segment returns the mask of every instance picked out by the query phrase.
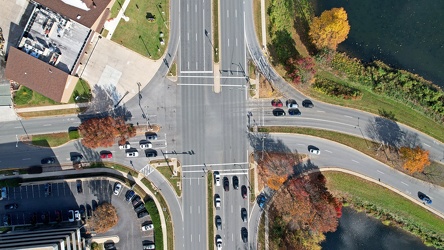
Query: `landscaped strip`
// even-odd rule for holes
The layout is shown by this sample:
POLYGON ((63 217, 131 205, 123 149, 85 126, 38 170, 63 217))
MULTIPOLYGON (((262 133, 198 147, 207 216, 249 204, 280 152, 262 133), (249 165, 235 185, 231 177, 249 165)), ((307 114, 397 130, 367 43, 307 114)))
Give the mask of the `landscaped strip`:
POLYGON ((208 216, 208 220, 207 218, 208 224, 208 249, 214 249, 214 237, 213 214, 213 207, 214 209, 213 202, 213 172, 209 171, 207 175, 207 192, 208 216))
POLYGON ((56 147, 64 144, 70 141, 70 134, 67 132, 59 132, 61 133, 42 134, 32 135, 32 144, 36 146, 49 147, 56 147))
POLYGON ((180 172, 178 172, 178 176, 173 176, 171 169, 167 166, 160 166, 162 167, 157 167, 156 170, 160 172, 171 184, 173 187, 175 191, 177 196, 180 197, 181 195, 181 190, 179 185, 177 184, 180 184, 181 176, 180 172))
POLYGON ((219 0, 214 0, 212 1, 213 7, 212 17, 213 15, 213 44, 214 62, 216 63, 220 62, 219 61, 218 44, 219 46, 219 19, 218 14, 219 0))
POLYGON ((43 117, 48 116, 58 116, 72 114, 78 114, 84 112, 87 108, 81 107, 83 108, 58 109, 56 110, 39 111, 29 112, 20 112, 20 110, 18 110, 17 115, 23 118, 43 117))
POLYGON ((436 247, 440 249, 444 248, 444 220, 418 205, 413 203, 409 200, 385 188, 374 183, 366 181, 357 177, 347 174, 336 172, 322 172, 327 179, 327 188, 337 197, 343 197, 347 203, 357 210, 363 210, 377 218, 384 220, 386 225, 389 221, 401 226, 405 230, 410 232, 421 238, 426 245, 436 247))
MULTIPOLYGON (((379 154, 375 149, 380 146, 375 142, 358 137, 346 134, 325 130, 308 128, 298 127, 287 127, 271 126, 269 127, 262 127, 258 128, 258 132, 273 133, 290 133, 310 135, 330 140, 343 144, 363 153, 385 164, 393 167, 392 163, 382 154, 379 154)), ((436 162, 432 162, 430 166, 426 167, 422 173, 416 173, 412 176, 414 177, 437 185, 444 186, 444 165, 440 164, 436 162)))
POLYGON ((145 203, 145 207, 147 210, 151 218, 153 225, 158 225, 161 227, 159 228, 155 228, 154 230, 154 234, 155 244, 157 249, 163 249, 163 237, 161 225, 161 221, 159 213, 155 203, 154 200, 150 200, 145 203))
POLYGON ((263 250, 267 249, 265 246, 265 212, 262 212, 260 219, 259 227, 258 232, 258 245, 257 243, 258 250, 263 250))

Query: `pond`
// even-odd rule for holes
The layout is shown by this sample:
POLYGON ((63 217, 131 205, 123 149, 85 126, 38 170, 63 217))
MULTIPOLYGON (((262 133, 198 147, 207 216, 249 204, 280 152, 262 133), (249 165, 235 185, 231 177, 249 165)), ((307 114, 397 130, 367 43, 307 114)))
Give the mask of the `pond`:
POLYGON ((408 250, 430 250, 435 248, 425 246, 420 239, 396 227, 386 226, 376 219, 369 217, 363 212, 359 213, 349 208, 343 208, 342 212, 343 212, 339 222, 339 226, 336 232, 326 234, 326 239, 321 245, 323 250, 335 250, 339 249, 356 250, 360 249, 371 250, 399 249, 408 250))
POLYGON ((406 70, 421 76, 444 88, 444 1, 438 0, 364 0, 360 1, 344 0, 314 0, 316 17, 320 15, 323 11, 335 7, 342 7, 346 10, 351 28, 348 38, 337 49, 366 62, 378 59, 393 67, 406 70))

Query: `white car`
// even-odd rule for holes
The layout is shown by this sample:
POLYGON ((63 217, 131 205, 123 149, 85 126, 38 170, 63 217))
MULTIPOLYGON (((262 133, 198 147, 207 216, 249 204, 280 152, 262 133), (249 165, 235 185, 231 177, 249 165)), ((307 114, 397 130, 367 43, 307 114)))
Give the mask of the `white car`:
POLYGON ((75 210, 74 215, 75 215, 75 219, 76 221, 80 221, 80 219, 81 219, 79 210, 75 210))
POLYGON ((318 149, 310 149, 309 152, 313 154, 320 155, 320 150, 318 149))
POLYGON ((114 195, 119 195, 122 189, 122 185, 118 182, 117 182, 114 189, 114 195))
POLYGON ((126 155, 128 157, 138 157, 139 153, 137 151, 133 151, 131 152, 127 152, 126 155))
POLYGON ((222 248, 222 238, 220 237, 219 236, 216 240, 216 242, 217 250, 221 250, 222 248))
POLYGON ((155 244, 151 243, 147 244, 144 244, 143 247, 144 250, 150 250, 155 249, 155 244))
POLYGON ((215 206, 217 210, 219 210, 221 206, 221 199, 219 195, 217 193, 215 196, 215 206))
POLYGON ((151 222, 150 224, 142 225, 141 230, 142 228, 142 232, 143 231, 153 230, 154 228, 153 224, 151 222))
POLYGON ((123 145, 119 145, 119 149, 130 149, 130 147, 131 147, 129 143, 127 143, 123 145))
POLYGON ((69 210, 68 213, 68 218, 69 222, 74 222, 75 221, 74 212, 73 210, 69 210))
POLYGON ((215 171, 214 174, 215 184, 216 186, 220 186, 220 173, 217 171, 215 171))
POLYGON ((144 143, 140 144, 140 148, 144 149, 147 148, 152 148, 152 143, 150 142, 146 143, 144 143))

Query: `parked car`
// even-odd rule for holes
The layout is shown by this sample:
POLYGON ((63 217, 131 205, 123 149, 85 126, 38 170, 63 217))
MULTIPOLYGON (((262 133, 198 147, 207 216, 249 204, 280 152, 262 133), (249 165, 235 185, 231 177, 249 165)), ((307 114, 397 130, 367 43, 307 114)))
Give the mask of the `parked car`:
POLYGON ((8 192, 7 187, 1 187, 1 191, 0 200, 6 199, 8 196, 8 192))
POLYGON ((224 177, 223 180, 224 189, 225 191, 229 191, 229 181, 227 177, 224 177))
POLYGON ((77 180, 76 183, 77 188, 77 192, 80 194, 81 193, 83 193, 83 187, 82 182, 81 180, 77 180))
POLYGON ((145 210, 145 204, 143 203, 141 203, 135 207, 134 208, 135 212, 137 213, 142 211, 145 210))
POLYGON ((299 106, 296 101, 297 100, 291 99, 290 99, 286 101, 286 106, 289 108, 298 108, 299 106))
POLYGON ((216 244, 217 250, 221 250, 222 248, 222 243, 223 243, 222 239, 220 235, 216 235, 216 244))
POLYGON ((146 224, 141 226, 142 231, 154 230, 152 229, 154 229, 154 225, 151 223, 146 224))
POLYGON ((81 219, 79 210, 75 210, 74 212, 74 216, 76 221, 80 221, 81 219))
POLYGON ((239 180, 237 176, 233 176, 232 179, 233 184, 233 188, 237 190, 239 185, 239 180))
POLYGON ((139 154, 138 151, 128 151, 130 152, 126 152, 126 157, 138 157, 139 154))
POLYGON ((222 221, 220 216, 218 215, 216 215, 215 218, 215 223, 217 230, 222 230, 222 221))
POLYGON ((155 249, 155 244, 153 243, 145 243, 147 244, 143 244, 143 250, 151 250, 155 249))
POLYGON ((125 195, 125 200, 128 202, 132 200, 130 199, 133 199, 136 194, 135 193, 133 190, 128 190, 125 195))
POLYGON ((131 147, 129 142, 124 143, 126 144, 120 145, 119 144, 119 149, 130 149, 131 147))
POLYGON ((241 236, 244 243, 247 243, 248 241, 248 230, 244 227, 242 227, 241 232, 241 236))
POLYGON ((135 207, 137 205, 141 202, 141 197, 137 195, 133 198, 132 203, 132 205, 135 207))
POLYGON ((275 107, 283 107, 283 104, 281 100, 279 99, 273 99, 271 102, 272 106, 275 107))
POLYGON ((286 114, 284 110, 278 108, 273 110, 273 115, 276 116, 285 116, 286 114))
POLYGON ((316 155, 320 155, 320 150, 318 149, 311 148, 310 150, 309 148, 309 152, 316 155))
POLYGON ((426 195, 422 193, 421 193, 418 195, 420 200, 421 200, 425 203, 428 204, 432 204, 432 200, 426 195))
POLYGON ((79 210, 81 219, 84 220, 86 219, 86 212, 85 207, 84 205, 80 205, 80 206, 79 210))
POLYGON ((157 157, 157 155, 158 155, 156 150, 152 149, 146 149, 145 152, 146 157, 157 157))
POLYGON ((114 189, 114 195, 119 195, 122 189, 122 187, 121 183, 117 182, 116 183, 114 189))
POLYGON ((92 209, 90 205, 88 203, 86 206, 86 214, 88 219, 91 219, 92 215, 92 209))
POLYGON ((55 162, 55 158, 53 157, 46 157, 48 158, 44 158, 41 160, 41 164, 54 164, 55 162))
POLYGON ((69 210, 68 213, 68 221, 70 222, 74 222, 75 220, 74 210, 69 210))
POLYGON ((302 102, 302 106, 306 108, 310 108, 314 107, 314 105, 311 100, 307 99, 306 99, 302 102))
POLYGON ((220 186, 220 173, 217 171, 215 171, 214 174, 215 185, 218 186, 220 186))
POLYGON ((111 152, 102 152, 100 155, 101 159, 109 159, 113 158, 113 156, 111 152))
POLYGON ((219 210, 221 206, 221 199, 219 195, 220 194, 215 194, 215 206, 217 210, 219 210))
POLYGON ((71 157, 71 161, 75 163, 81 162, 81 161, 83 158, 83 156, 79 154, 80 155, 72 155, 71 157))
POLYGON ((261 209, 263 208, 265 204, 267 199, 265 195, 264 194, 260 194, 257 199, 258 204, 261 209))
POLYGON ((46 183, 44 188, 45 192, 45 196, 50 196, 52 191, 52 187, 51 183, 46 183))
POLYGON ((247 222, 248 218, 248 216, 246 208, 241 208, 241 217, 243 222, 247 222))
POLYGON ((11 203, 13 204, 9 204, 5 205, 5 210, 10 210, 17 209, 18 208, 18 204, 16 203, 11 203))
POLYGON ((107 242, 109 243, 104 243, 104 249, 107 250, 115 250, 116 248, 116 247, 114 242, 107 242))
POLYGON ((152 148, 152 143, 150 142, 143 142, 145 143, 140 143, 140 148, 143 149, 148 148, 152 148))
POLYGON ((149 213, 145 210, 143 210, 139 212, 138 211, 137 216, 138 218, 142 218, 149 215, 149 213))
POLYGON ((245 199, 247 198, 247 187, 244 185, 242 185, 241 189, 241 193, 244 200, 245 199))
POLYGON ((159 139, 158 138, 156 133, 148 132, 144 135, 146 136, 146 140, 150 141, 155 140, 159 139))
POLYGON ((294 116, 300 116, 301 114, 300 110, 296 108, 293 108, 288 110, 289 115, 294 116))

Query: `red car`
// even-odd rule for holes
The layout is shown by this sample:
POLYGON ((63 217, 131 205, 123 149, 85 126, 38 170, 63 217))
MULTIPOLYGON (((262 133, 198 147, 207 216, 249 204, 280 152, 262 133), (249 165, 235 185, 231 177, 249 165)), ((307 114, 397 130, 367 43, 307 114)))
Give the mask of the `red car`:
POLYGON ((275 107, 283 107, 283 104, 281 100, 279 99, 273 99, 271 102, 272 106, 275 107))
POLYGON ((100 156, 102 159, 108 159, 106 158, 111 159, 112 157, 112 153, 108 152, 103 152, 105 153, 101 153, 100 156))

